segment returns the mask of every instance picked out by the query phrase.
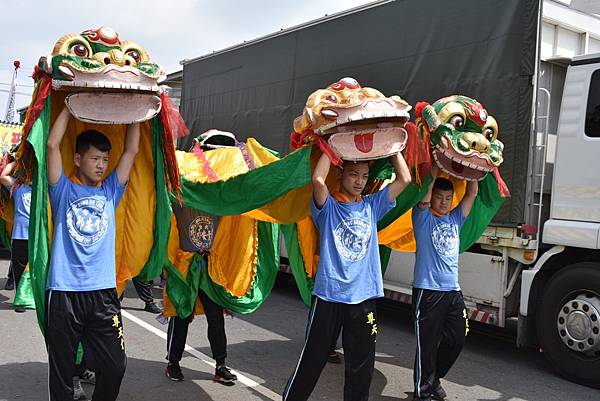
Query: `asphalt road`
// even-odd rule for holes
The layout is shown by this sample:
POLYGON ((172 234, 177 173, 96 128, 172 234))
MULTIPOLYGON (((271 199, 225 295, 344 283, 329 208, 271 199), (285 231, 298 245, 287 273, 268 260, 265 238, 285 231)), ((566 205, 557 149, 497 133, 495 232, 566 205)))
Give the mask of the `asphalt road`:
MULTIPOLYGON (((118 400, 178 401, 217 400, 237 401, 278 400, 288 378, 297 361, 303 342, 307 313, 293 285, 284 277, 278 284, 263 307, 254 314, 226 319, 228 342, 228 364, 237 372, 240 379, 234 386, 228 387, 211 381, 213 370, 204 317, 199 317, 191 324, 187 342, 190 347, 181 363, 185 377, 184 382, 172 382, 165 377, 166 327, 157 321, 154 316, 142 310, 143 304, 137 297, 133 288, 127 288, 123 309, 128 365, 118 400)), ((469 332, 466 347, 446 379, 442 381, 450 400, 547 401, 600 401, 600 391, 574 384, 557 376, 546 363, 542 355, 531 349, 517 350, 511 342, 482 334, 478 325, 469 332)), ((45 347, 32 310, 19 315, 12 310, 11 302, 15 292, 3 290, 8 264, 4 259, 0 263, 0 338, 0 400, 47 401, 47 365, 45 347)), ((371 401, 412 400, 412 368, 415 344, 410 318, 405 308, 391 308, 381 306, 378 313, 379 329, 375 370, 371 390, 371 401)), ((344 365, 327 364, 310 400, 342 400, 344 365)), ((93 391, 93 386, 84 385, 89 397, 93 391)), ((160 290, 155 288, 155 297, 161 297, 160 290)))

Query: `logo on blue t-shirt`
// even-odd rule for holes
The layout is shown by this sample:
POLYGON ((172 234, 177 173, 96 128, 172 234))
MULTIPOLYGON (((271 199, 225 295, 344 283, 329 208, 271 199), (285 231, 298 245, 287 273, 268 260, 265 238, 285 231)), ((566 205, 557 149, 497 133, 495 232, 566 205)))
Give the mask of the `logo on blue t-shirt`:
POLYGON ((431 238, 434 246, 439 255, 444 256, 451 256, 455 251, 458 245, 458 234, 456 230, 456 225, 448 224, 450 223, 441 222, 436 224, 432 231, 431 238))
POLYGON ((359 217, 357 217, 341 221, 335 229, 333 233, 336 247, 337 250, 342 257, 350 261, 358 261, 363 259, 367 252, 371 236, 371 227, 369 221, 359 217))
POLYGON ((95 197, 85 197, 77 200, 70 205, 66 213, 66 221, 69 234, 73 240, 82 245, 91 245, 103 238, 107 231, 108 225, 108 215, 105 209, 105 200, 95 197))
POLYGON ((31 192, 24 192, 22 195, 22 201, 25 208, 28 214, 30 212, 31 196, 31 192))

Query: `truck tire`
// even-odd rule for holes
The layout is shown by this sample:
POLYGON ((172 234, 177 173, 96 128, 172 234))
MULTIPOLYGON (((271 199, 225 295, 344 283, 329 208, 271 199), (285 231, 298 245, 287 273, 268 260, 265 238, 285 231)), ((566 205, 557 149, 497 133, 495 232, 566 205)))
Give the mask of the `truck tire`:
POLYGON ((583 262, 566 266, 554 275, 548 283, 542 297, 539 301, 537 312, 537 330, 539 342, 545 356, 552 366, 564 377, 577 383, 596 388, 600 388, 600 263, 583 262))

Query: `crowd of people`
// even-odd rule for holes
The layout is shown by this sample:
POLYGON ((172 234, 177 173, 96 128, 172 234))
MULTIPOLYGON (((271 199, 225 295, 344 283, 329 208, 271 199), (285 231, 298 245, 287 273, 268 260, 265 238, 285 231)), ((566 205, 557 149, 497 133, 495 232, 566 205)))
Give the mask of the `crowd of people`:
MULTIPOLYGON (((53 222, 53 238, 46 290, 46 318, 44 332, 48 355, 50 401, 61 401, 84 398, 81 381, 95 384, 93 400, 116 400, 126 368, 125 342, 115 272, 115 211, 125 191, 139 146, 140 128, 137 123, 127 126, 124 150, 113 171, 108 172, 111 143, 105 135, 95 130, 82 131, 77 137, 73 158, 76 169, 72 176, 65 176, 60 148, 71 115, 65 107, 51 127, 47 142, 47 168, 48 190, 53 222), (80 343, 84 352, 83 358, 77 358, 80 343)), ((375 301, 383 296, 383 284, 377 237, 377 222, 395 206, 396 199, 411 181, 410 172, 400 152, 390 157, 396 178, 377 193, 362 195, 369 177, 369 161, 345 161, 338 171, 340 188, 328 188, 325 181, 331 169, 330 159, 323 153, 313 172, 312 218, 319 233, 319 260, 303 348, 281 396, 284 401, 308 400, 327 361, 340 362, 335 346, 341 331, 346 372, 343 399, 347 401, 367 400, 374 368, 376 340, 379 331, 375 301)), ((439 171, 434 167, 432 173, 434 177, 425 196, 411 212, 416 245, 413 296, 414 329, 417 342, 414 369, 414 400, 442 400, 447 397, 440 381, 448 372, 460 354, 468 328, 465 306, 458 282, 459 231, 470 212, 478 190, 477 181, 469 181, 462 201, 452 209, 454 191, 452 181, 438 176, 439 171)), ((10 276, 16 288, 27 264, 29 207, 31 196, 31 183, 16 182, 12 175, 13 164, 8 164, 1 174, 0 181, 10 193, 14 203, 10 276)), ((237 378, 226 366, 227 344, 222 307, 199 288, 198 297, 208 321, 208 339, 216 364, 214 380, 232 385, 237 378)), ((166 376, 173 381, 185 380, 180 365, 192 316, 171 317, 168 324, 166 376)), ((173 203, 182 249, 203 255, 199 269, 206 265, 210 244, 199 244, 185 238, 186 228, 201 212, 173 203)), ((134 279, 134 285, 148 312, 158 313, 149 282, 134 279)), ((206 215, 217 230, 218 218, 206 215)))

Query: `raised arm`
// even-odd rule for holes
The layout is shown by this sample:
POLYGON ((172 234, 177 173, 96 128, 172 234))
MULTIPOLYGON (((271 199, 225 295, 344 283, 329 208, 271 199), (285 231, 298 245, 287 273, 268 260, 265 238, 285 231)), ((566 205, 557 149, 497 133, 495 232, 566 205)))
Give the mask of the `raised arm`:
POLYGON ((316 166, 312 177, 313 189, 313 194, 315 201, 316 205, 319 209, 323 207, 329 195, 328 189, 326 185, 326 179, 330 169, 331 164, 330 160, 326 154, 322 154, 316 166))
POLYGON ((391 157, 391 159, 395 174, 395 180, 389 185, 388 196, 390 202, 394 200, 407 186, 411 181, 410 172, 406 163, 401 153, 399 151, 397 154, 391 157))
POLYGON ((0 174, 0 184, 6 186, 6 187, 10 187, 14 184, 15 180, 12 176, 12 172, 14 168, 15 164, 14 160, 13 162, 7 164, 4 168, 0 174))
POLYGON ((437 177, 439 170, 438 166, 434 163, 434 164, 431 171, 433 178, 432 182, 430 183, 428 187, 428 191, 426 194, 417 205, 418 209, 423 209, 429 207, 431 199, 433 186, 437 177))
POLYGON ((48 182, 51 184, 56 184, 60 178, 63 168, 62 163, 62 159, 60 151, 60 145, 66 131, 70 117, 70 113, 66 106, 65 106, 51 128, 47 142, 47 170, 48 182))
POLYGON ((467 217, 470 213, 478 192, 478 181, 468 181, 465 194, 460 204, 464 216, 467 217))
POLYGON ((134 124, 130 124, 127 128, 124 151, 117 165, 116 170, 117 176, 120 184, 124 186, 127 182, 137 154, 138 153, 140 136, 140 126, 138 122, 134 124))

